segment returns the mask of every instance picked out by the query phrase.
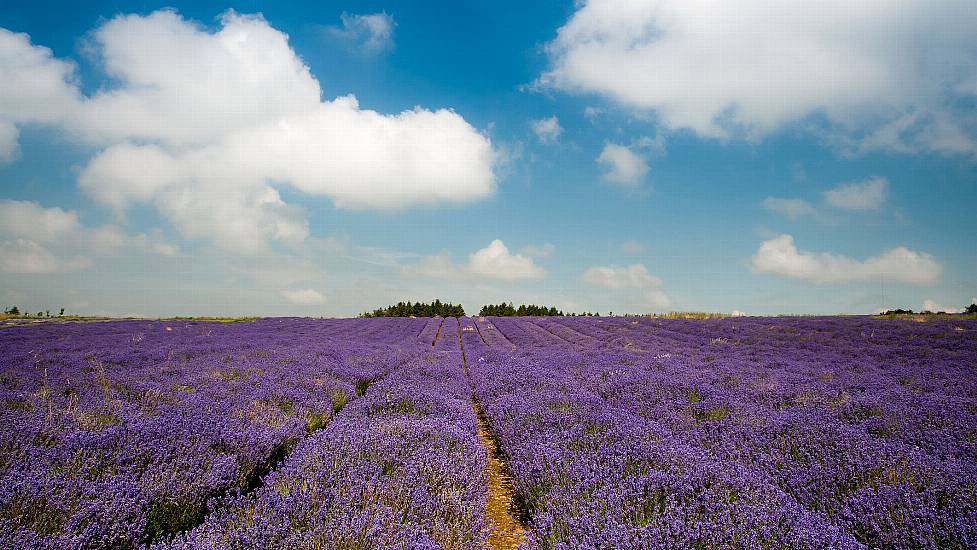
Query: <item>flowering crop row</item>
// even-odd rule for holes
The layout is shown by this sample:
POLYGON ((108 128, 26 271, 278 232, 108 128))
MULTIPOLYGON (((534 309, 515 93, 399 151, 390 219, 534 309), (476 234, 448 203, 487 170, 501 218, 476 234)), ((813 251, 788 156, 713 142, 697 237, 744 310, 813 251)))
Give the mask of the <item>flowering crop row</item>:
POLYGON ((402 319, 392 323, 313 323, 297 320, 272 320, 221 326, 209 323, 117 322, 4 329, 2 344, 3 367, 0 388, 0 543, 10 547, 95 547, 136 545, 162 539, 199 523, 208 512, 208 499, 235 490, 250 490, 297 442, 322 427, 372 380, 394 368, 403 352, 394 346, 369 341, 399 340, 414 347, 417 324, 402 319), (323 340, 313 337, 322 328, 323 340))
POLYGON ((972 322, 918 325, 880 323, 877 319, 823 319, 737 319, 706 321, 616 319, 498 320, 503 323, 558 323, 577 332, 556 332, 568 342, 560 349, 546 336, 537 345, 524 341, 516 354, 471 338, 469 359, 479 398, 506 452, 532 520, 534 547, 614 546, 633 547, 727 544, 732 541, 743 546, 859 546, 909 548, 961 548, 977 546, 975 439, 977 420, 974 363, 977 353, 972 322))
POLYGON ((346 407, 329 426, 303 441, 285 463, 267 478, 265 486, 253 494, 228 498, 208 521, 172 544, 179 548, 451 548, 462 549, 484 547, 487 535, 485 520, 486 484, 485 473, 486 453, 479 443, 468 383, 463 374, 457 340, 457 322, 447 318, 435 350, 423 352, 398 367, 390 374, 370 387, 362 398, 346 407))

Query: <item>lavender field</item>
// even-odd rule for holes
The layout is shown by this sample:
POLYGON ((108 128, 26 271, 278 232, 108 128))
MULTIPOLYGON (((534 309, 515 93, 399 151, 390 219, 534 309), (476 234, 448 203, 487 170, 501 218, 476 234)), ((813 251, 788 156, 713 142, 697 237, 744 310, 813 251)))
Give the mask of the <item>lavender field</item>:
POLYGON ((717 319, 450 317, 329 320, 278 318, 242 323, 175 321, 109 321, 0 328, 0 546, 7 548, 591 548, 977 548, 977 320, 945 317, 922 322, 864 317, 806 317, 717 319))

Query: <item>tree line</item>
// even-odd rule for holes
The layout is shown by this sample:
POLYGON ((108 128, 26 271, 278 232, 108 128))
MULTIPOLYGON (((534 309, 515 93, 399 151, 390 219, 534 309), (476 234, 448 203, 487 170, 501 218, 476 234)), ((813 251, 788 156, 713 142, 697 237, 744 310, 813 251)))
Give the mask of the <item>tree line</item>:
POLYGON ((421 302, 414 303, 409 301, 405 302, 401 302, 384 308, 379 308, 361 315, 361 317, 371 318, 378 317, 432 317, 436 316, 449 317, 457 317, 466 315, 464 309, 460 304, 454 304, 447 302, 441 302, 439 298, 429 304, 421 302))
MULTIPOLYGON (((18 306, 12 306, 9 308, 4 310, 2 314, 13 317, 32 317, 32 314, 28 312, 21 312, 18 306)), ((36 317, 54 317, 49 310, 44 311, 36 312, 36 317)), ((64 317, 65 308, 61 308, 59 314, 58 312, 57 317, 64 317)))
MULTIPOLYGON (((460 305, 436 299, 430 303, 406 301, 361 314, 360 317, 370 318, 381 317, 431 317, 435 316, 450 317, 465 316, 465 309, 460 305)), ((530 304, 516 307, 511 303, 492 304, 483 306, 479 312, 479 316, 564 316, 565 314, 557 308, 530 304)))
MULTIPOLYGON (((887 310, 880 314, 884 316, 889 315, 900 315, 923 314, 921 315, 940 313, 940 314, 947 313, 942 311, 936 312, 924 310, 917 313, 910 309, 906 309, 898 308, 899 309, 887 310)), ((963 313, 970 314, 977 314, 977 303, 973 303, 964 308, 963 313)))
POLYGON ((479 316, 564 316, 563 312, 554 307, 550 307, 533 305, 521 305, 517 308, 511 303, 492 304, 483 306, 479 312, 479 316))

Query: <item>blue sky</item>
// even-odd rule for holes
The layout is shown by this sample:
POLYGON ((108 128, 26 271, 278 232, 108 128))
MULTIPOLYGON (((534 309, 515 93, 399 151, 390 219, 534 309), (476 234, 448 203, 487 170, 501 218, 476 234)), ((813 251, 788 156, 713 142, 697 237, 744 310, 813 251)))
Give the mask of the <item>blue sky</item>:
POLYGON ((470 312, 497 300, 543 303, 574 311, 639 312, 678 310, 739 311, 751 314, 872 312, 881 307, 959 309, 977 295, 977 222, 972 212, 977 204, 977 20, 965 2, 882 2, 854 10, 841 1, 817 4, 749 0, 734 10, 699 2, 495 2, 473 7, 446 2, 248 3, 3 3, 0 14, 0 209, 0 304, 83 313, 154 315, 192 314, 348 315, 403 299, 461 301, 470 312))

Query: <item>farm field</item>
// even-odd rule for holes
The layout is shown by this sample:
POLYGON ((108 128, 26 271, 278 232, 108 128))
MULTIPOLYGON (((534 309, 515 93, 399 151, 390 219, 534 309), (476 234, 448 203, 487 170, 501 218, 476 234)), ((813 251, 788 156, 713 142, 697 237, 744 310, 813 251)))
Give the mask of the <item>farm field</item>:
POLYGON ((612 548, 977 548, 977 320, 947 317, 924 322, 864 317, 661 319, 630 317, 473 317, 322 320, 278 317, 234 324, 186 320, 38 324, 0 328, 0 545, 9 548, 612 548))

